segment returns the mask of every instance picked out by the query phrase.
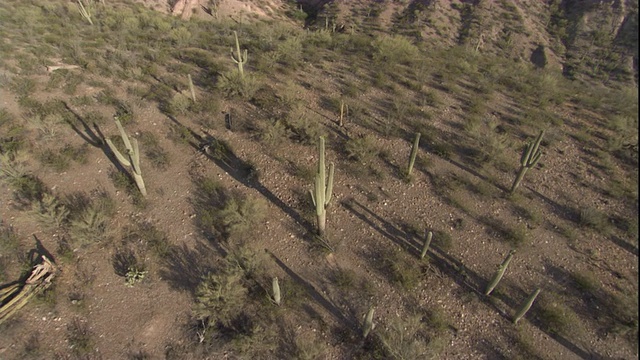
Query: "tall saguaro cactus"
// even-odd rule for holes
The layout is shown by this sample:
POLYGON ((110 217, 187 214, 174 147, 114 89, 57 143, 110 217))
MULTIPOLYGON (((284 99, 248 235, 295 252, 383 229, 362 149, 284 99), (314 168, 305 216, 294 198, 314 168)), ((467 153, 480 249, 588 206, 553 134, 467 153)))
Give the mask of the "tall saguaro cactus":
POLYGON ((414 166, 419 146, 420 136, 421 138, 421 133, 417 132, 419 133, 416 133, 410 156, 409 163, 407 170, 407 177, 411 176, 412 171, 414 166))
POLYGON ((488 285, 485 291, 485 295, 490 295, 502 278, 516 250, 511 250, 503 262, 499 266, 494 276, 488 285))
POLYGON ((510 190, 510 194, 513 194, 519 185, 527 171, 532 168, 537 164, 541 157, 540 144, 544 135, 544 130, 542 130, 534 142, 530 142, 524 150, 522 154, 520 162, 521 166, 516 178, 510 190))
POLYGON ((536 288, 529 296, 514 315, 513 320, 513 324, 517 324, 520 319, 527 313, 533 304, 536 298, 539 294, 541 290, 540 288, 536 288))
POLYGON ((239 43, 237 33, 238 32, 234 31, 235 42, 236 46, 236 53, 235 55, 233 50, 231 50, 231 56, 233 61, 238 64, 238 70, 241 78, 243 79, 244 77, 243 65, 247 62, 248 54, 247 48, 243 51, 245 52, 241 52, 239 43))
POLYGON ((111 150, 115 155, 120 164, 126 167, 131 167, 134 180, 143 196, 147 196, 146 188, 141 174, 139 150, 138 143, 135 138, 129 139, 122 125, 117 117, 113 117, 117 126, 126 149, 126 156, 121 153, 115 146, 110 139, 106 139, 106 142, 111 150))
POLYGON ((313 203, 316 208, 316 212, 318 227, 318 235, 323 236, 325 232, 326 224, 326 209, 331 199, 332 195, 334 172, 334 164, 330 163, 328 180, 326 179, 325 166, 325 141, 324 137, 320 137, 318 146, 319 150, 319 154, 318 169, 315 178, 314 190, 310 191, 313 203))
POLYGON ((364 319, 363 336, 366 339, 369 334, 375 327, 375 323, 373 322, 374 308, 375 307, 371 306, 366 314, 364 319))

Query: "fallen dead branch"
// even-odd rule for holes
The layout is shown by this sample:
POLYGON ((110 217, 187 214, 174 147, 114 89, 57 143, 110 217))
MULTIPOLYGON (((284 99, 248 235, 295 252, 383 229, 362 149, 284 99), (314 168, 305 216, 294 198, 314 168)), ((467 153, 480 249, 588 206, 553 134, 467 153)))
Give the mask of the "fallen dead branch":
POLYGON ((76 69, 81 67, 77 65, 59 65, 57 66, 46 66, 46 70, 49 72, 52 72, 56 70, 63 69, 76 69))
POLYGON ((34 266, 29 277, 23 283, 17 282, 4 287, 0 291, 0 325, 9 318, 16 312, 27 304, 28 300, 38 293, 43 291, 51 285, 51 282, 57 273, 57 268, 46 256, 41 255, 42 262, 34 266))

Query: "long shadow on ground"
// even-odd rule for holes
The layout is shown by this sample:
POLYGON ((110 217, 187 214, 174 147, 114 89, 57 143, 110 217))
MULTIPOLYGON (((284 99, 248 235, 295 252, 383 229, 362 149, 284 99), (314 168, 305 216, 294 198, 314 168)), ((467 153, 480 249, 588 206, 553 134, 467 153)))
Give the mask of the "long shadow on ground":
POLYGON ((313 232, 313 225, 292 208, 286 204, 256 179, 251 176, 251 172, 252 166, 245 161, 236 156, 224 142, 207 133, 202 137, 170 115, 167 115, 170 120, 179 127, 187 131, 192 137, 187 140, 190 146, 196 150, 203 153, 207 158, 227 173, 235 180, 249 188, 254 189, 258 192, 292 219, 309 233, 313 232))
POLYGON ((134 184, 135 182, 130 172, 121 165, 114 154, 106 143, 104 134, 101 131, 97 124, 92 124, 92 127, 88 125, 86 121, 76 112, 68 106, 67 102, 63 102, 65 109, 75 117, 76 121, 80 123, 82 127, 82 130, 77 127, 73 122, 69 121, 68 122, 73 131, 90 145, 103 151, 103 152, 108 159, 116 168, 120 172, 126 175, 130 183, 134 184))
MULTIPOLYGON (((465 267, 463 263, 435 246, 431 246, 428 253, 432 262, 440 272, 448 276, 461 287, 469 290, 476 294, 478 299, 495 310, 507 321, 511 322, 511 316, 497 306, 491 298, 497 298, 512 309, 516 309, 521 305, 512 298, 501 292, 495 292, 490 296, 485 296, 482 290, 487 283, 479 274, 465 267)), ((419 255, 415 240, 413 240, 408 236, 404 237, 405 233, 393 224, 385 220, 355 200, 344 204, 345 208, 392 242, 406 249, 414 255, 419 255)), ((531 315, 526 317, 530 323, 570 351, 583 359, 603 359, 603 357, 595 353, 585 350, 562 335, 548 331, 544 323, 535 314, 534 310, 531 315)))
POLYGON ((344 324, 348 328, 354 331, 356 331, 358 324, 357 320, 346 314, 329 299, 328 299, 320 292, 308 281, 303 278, 290 268, 281 260, 277 256, 270 252, 268 252, 277 264, 279 266, 295 281, 302 286, 303 286, 312 299, 313 299, 337 320, 340 324, 344 324))

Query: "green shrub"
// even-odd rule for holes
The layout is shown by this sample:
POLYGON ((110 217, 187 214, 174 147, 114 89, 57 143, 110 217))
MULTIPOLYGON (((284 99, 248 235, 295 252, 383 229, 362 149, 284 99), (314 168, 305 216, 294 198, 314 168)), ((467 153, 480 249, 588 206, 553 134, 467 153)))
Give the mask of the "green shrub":
POLYGON ((249 291, 244 283, 244 274, 241 268, 237 266, 230 265, 220 271, 210 273, 204 277, 198 286, 195 293, 196 301, 194 312, 197 317, 214 326, 216 322, 229 323, 234 317, 238 315, 244 306, 249 291))
POLYGON ((579 224, 583 226, 588 227, 600 232, 608 232, 610 229, 609 219, 607 215, 602 211, 592 207, 584 207, 580 209, 579 220, 579 224))
POLYGON ((77 246, 83 246, 102 241, 106 239, 108 220, 104 210, 97 206, 90 206, 83 211, 74 218, 71 219, 69 232, 74 242, 77 246))
POLYGON ((154 134, 148 131, 142 131, 138 137, 144 151, 145 156, 149 159, 153 167, 163 170, 169 166, 170 162, 169 154, 161 147, 159 143, 154 134))
POLYGON ((345 145, 345 149, 349 158, 356 161, 366 164, 370 163, 379 153, 379 149, 376 144, 377 140, 375 136, 371 135, 366 135, 353 138, 348 140, 345 145))
POLYGON ((78 317, 74 317, 67 325, 67 341, 74 354, 82 356, 86 355, 93 351, 94 347, 93 333, 90 329, 87 321, 78 317))
POLYGON ((216 181, 206 178, 198 179, 198 187, 194 195, 194 201, 198 218, 198 224, 204 231, 214 231, 220 234, 227 239, 231 237, 241 237, 249 230, 259 224, 265 216, 266 205, 262 199, 248 196, 236 191, 227 191, 216 181))
POLYGON ((445 339, 440 332, 429 331, 427 325, 423 323, 421 316, 416 314, 405 318, 397 317, 393 318, 390 322, 384 329, 379 331, 379 335, 386 351, 391 359, 408 359, 437 358, 444 349, 446 345, 445 339))
POLYGON ((404 255, 400 250, 391 250, 383 253, 380 265, 382 270, 388 275, 393 282, 401 285, 403 289, 410 290, 416 287, 420 280, 420 268, 418 267, 408 259, 404 255))
POLYGON ((417 61, 420 56, 420 50, 407 38, 400 35, 381 35, 374 40, 372 44, 374 51, 373 55, 374 61, 384 65, 385 67, 397 64, 408 64, 417 61))
POLYGON ((239 97, 245 99, 251 99, 259 88, 261 87, 261 81, 253 75, 247 74, 243 77, 235 70, 222 73, 218 78, 216 86, 226 97, 239 97))

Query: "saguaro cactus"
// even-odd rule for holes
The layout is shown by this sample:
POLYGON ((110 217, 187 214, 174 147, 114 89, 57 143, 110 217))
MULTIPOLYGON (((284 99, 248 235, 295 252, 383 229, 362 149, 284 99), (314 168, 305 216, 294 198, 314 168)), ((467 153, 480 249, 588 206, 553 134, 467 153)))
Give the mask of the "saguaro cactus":
POLYGON ((516 324, 528 311, 531 307, 536 298, 539 294, 541 290, 542 289, 538 288, 532 293, 531 293, 529 297, 528 297, 514 316, 513 323, 516 324))
POLYGON ((93 25, 93 20, 92 22, 90 10, 87 9, 87 7, 85 7, 81 0, 78 0, 77 2, 79 11, 82 17, 86 19, 90 24, 91 25, 93 25))
POLYGON ((275 277, 272 280, 273 300, 274 303, 279 306, 281 303, 281 293, 278 279, 279 278, 275 277))
POLYGON ((425 241, 422 249, 420 258, 423 259, 426 255, 433 237, 433 232, 427 230, 426 233, 425 241))
POLYGON ((235 42, 236 46, 236 52, 235 56, 233 50, 231 50, 231 56, 233 61, 238 64, 238 70, 241 78, 245 78, 244 77, 243 65, 247 62, 248 53, 246 48, 244 51, 245 52, 241 52, 239 43, 237 33, 238 32, 234 31, 235 42))
POLYGON ((115 155, 121 165, 132 168, 133 177, 139 189, 143 196, 147 196, 145 185, 141 174, 139 150, 137 139, 133 138, 130 141, 125 131, 118 118, 114 117, 117 126, 126 149, 126 156, 123 155, 115 146, 110 139, 106 139, 106 142, 111 150, 115 155))
POLYGON ((373 322, 374 308, 375 307, 371 306, 368 311, 366 315, 365 314, 363 333, 363 338, 366 338, 371 331, 375 328, 375 323, 373 322))
POLYGON ((409 163, 407 171, 407 178, 411 175, 415 162, 419 146, 420 136, 421 138, 421 133, 417 132, 415 137, 410 156, 409 163))
POLYGON ((347 118, 348 114, 348 105, 343 101, 345 100, 340 100, 340 110, 339 125, 340 127, 344 126, 344 119, 347 118))
POLYGON ((510 194, 513 194, 519 185, 527 171, 535 166, 538 162, 541 156, 541 152, 539 147, 542 140, 544 134, 544 130, 540 132, 540 133, 534 142, 530 142, 524 150, 522 154, 520 162, 521 166, 516 178, 510 190, 510 194))
POLYGON ((331 199, 332 195, 334 172, 334 165, 332 162, 329 167, 329 175, 327 181, 325 174, 325 141, 324 137, 320 137, 318 146, 319 150, 319 154, 318 169, 315 178, 314 190, 310 192, 313 203, 316 208, 316 212, 318 227, 318 235, 323 236, 325 232, 326 222, 326 209, 331 199))
POLYGON ((196 103, 196 97, 195 88, 193 83, 192 78, 190 74, 188 74, 188 83, 191 96, 193 102, 196 103))
POLYGON ((500 281, 504 274, 508 265, 510 262, 516 250, 511 250, 503 262, 499 266, 494 276, 488 285, 485 291, 485 295, 489 295, 494 289, 500 281))

